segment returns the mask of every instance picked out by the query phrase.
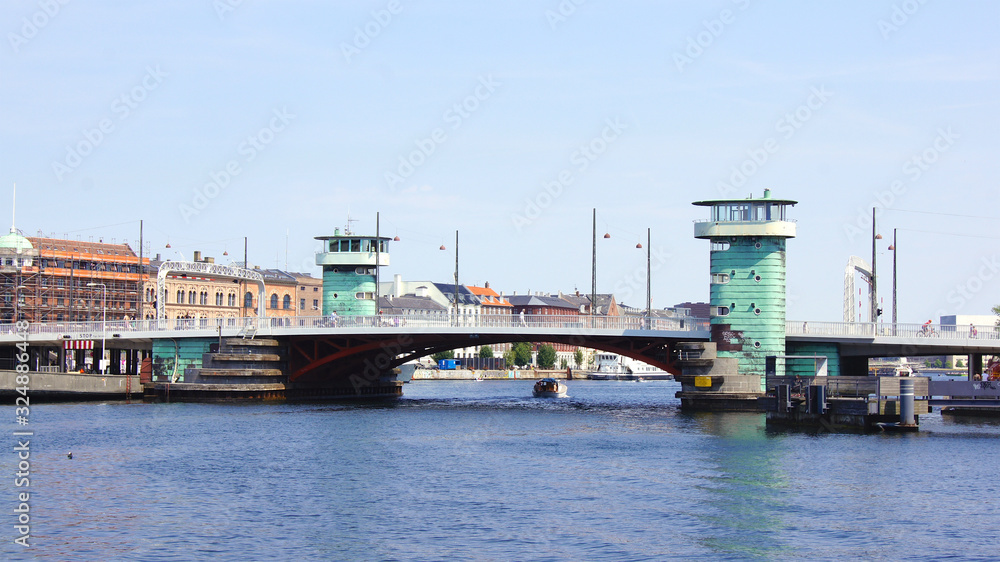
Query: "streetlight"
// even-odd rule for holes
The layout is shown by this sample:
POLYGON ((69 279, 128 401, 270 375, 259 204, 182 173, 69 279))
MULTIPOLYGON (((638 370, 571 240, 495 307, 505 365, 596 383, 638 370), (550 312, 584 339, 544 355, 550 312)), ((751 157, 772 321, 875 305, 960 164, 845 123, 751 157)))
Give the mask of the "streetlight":
MULTIPOLYGON (((647 263, 646 304, 647 329, 651 329, 651 320, 652 322, 651 313, 651 230, 648 226, 647 231, 647 263)), ((637 247, 641 247, 640 243, 637 247)))
POLYGON ((893 236, 892 243, 887 249, 893 252, 893 275, 892 298, 892 321, 894 329, 897 322, 897 262, 896 258, 897 254, 896 249, 896 228, 893 229, 893 236))
POLYGON ((876 234, 876 219, 875 214, 876 208, 873 206, 872 217, 873 222, 872 227, 872 251, 871 274, 871 290, 870 294, 871 320, 874 330, 881 312, 881 310, 878 306, 876 262, 876 240, 880 240, 883 238, 881 234, 876 234))
POLYGON ((105 374, 105 362, 104 357, 106 350, 106 285, 103 283, 99 283, 89 282, 86 286, 91 287, 100 286, 102 289, 102 345, 100 363, 101 374, 105 374))
MULTIPOLYGON (((456 229, 455 244, 455 263, 454 284, 454 311, 455 325, 459 326, 459 292, 458 288, 459 278, 459 231, 456 229)), ((442 244, 439 249, 442 250, 446 250, 446 247, 442 244)))
MULTIPOLYGON (((597 236, 596 223, 596 207, 593 210, 593 242, 592 265, 592 284, 591 307, 591 311, 592 327, 595 323, 595 315, 597 311, 597 303, 596 298, 597 294, 596 287, 596 276, 597 272, 596 259, 597 236)), ((611 238, 610 233, 605 233, 603 238, 607 239, 611 238)))

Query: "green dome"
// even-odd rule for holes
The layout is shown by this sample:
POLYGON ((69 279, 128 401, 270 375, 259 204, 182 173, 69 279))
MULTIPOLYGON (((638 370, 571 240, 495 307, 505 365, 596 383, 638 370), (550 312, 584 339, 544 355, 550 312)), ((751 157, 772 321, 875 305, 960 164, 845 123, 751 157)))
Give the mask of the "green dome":
POLYGON ((14 249, 29 250, 33 249, 31 242, 26 238, 15 231, 13 231, 0 237, 0 249, 14 249))

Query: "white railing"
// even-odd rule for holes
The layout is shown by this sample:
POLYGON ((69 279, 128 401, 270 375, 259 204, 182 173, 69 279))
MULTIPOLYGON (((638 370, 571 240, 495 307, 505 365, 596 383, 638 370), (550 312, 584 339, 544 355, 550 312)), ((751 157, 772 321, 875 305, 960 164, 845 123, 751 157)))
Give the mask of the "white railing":
MULTIPOLYGON (((436 329, 507 329, 532 331, 537 329, 590 331, 597 330, 620 331, 709 331, 709 320, 686 318, 648 318, 627 316, 615 317, 596 317, 573 315, 484 315, 452 317, 436 314, 384 315, 368 316, 322 316, 167 319, 70 322, 30 323, 26 332, 30 335, 66 336, 73 339, 111 337, 125 337, 128 333, 188 330, 221 330, 228 335, 248 330, 261 334, 292 331, 342 330, 349 331, 363 330, 427 328, 436 329)), ((0 324, 0 337, 18 334, 15 324, 0 324)))
POLYGON ((819 336, 880 338, 885 337, 912 338, 927 338, 929 344, 931 340, 941 340, 974 342, 980 340, 1000 340, 1000 327, 992 325, 957 326, 953 325, 900 323, 896 324, 882 323, 820 322, 786 321, 786 336, 819 336))

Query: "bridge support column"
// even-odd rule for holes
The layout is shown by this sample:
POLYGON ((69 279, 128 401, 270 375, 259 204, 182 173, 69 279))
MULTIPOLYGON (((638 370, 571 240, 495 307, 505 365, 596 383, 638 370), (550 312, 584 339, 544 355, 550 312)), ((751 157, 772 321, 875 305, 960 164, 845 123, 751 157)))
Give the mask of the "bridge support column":
POLYGON ((969 354, 967 363, 968 367, 968 380, 974 380, 976 374, 982 375, 983 371, 983 355, 980 353, 972 353, 974 354, 969 354))

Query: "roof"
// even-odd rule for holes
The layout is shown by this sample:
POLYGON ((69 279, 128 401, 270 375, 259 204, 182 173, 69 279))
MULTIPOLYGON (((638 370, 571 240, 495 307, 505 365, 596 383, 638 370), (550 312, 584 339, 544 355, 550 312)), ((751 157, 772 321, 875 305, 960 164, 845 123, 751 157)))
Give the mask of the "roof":
POLYGON ((553 308, 561 308, 577 310, 578 306, 562 298, 550 296, 532 295, 513 295, 508 297, 511 304, 516 307, 531 306, 543 306, 553 308))
POLYGON ((428 297, 418 297, 413 294, 409 294, 398 297, 379 297, 379 308, 390 312, 394 309, 410 309, 447 312, 447 308, 435 302, 428 297))
POLYGON ((42 250, 67 252, 84 254, 117 256, 138 257, 128 244, 115 244, 99 242, 88 242, 73 240, 36 237, 29 237, 28 239, 34 247, 42 250))
MULTIPOLYGON (((458 299, 460 305, 476 305, 480 304, 480 299, 465 286, 459 284, 458 289, 458 299)), ((434 283, 432 284, 452 303, 455 297, 455 284, 434 283)))
POLYGON ((29 250, 34 248, 30 240, 18 233, 13 227, 9 233, 0 237, 0 249, 6 249, 29 250))
POLYGON ((479 298, 483 305, 488 306, 511 307, 513 306, 506 298, 498 294, 493 289, 488 287, 466 286, 469 290, 471 292, 479 298))

